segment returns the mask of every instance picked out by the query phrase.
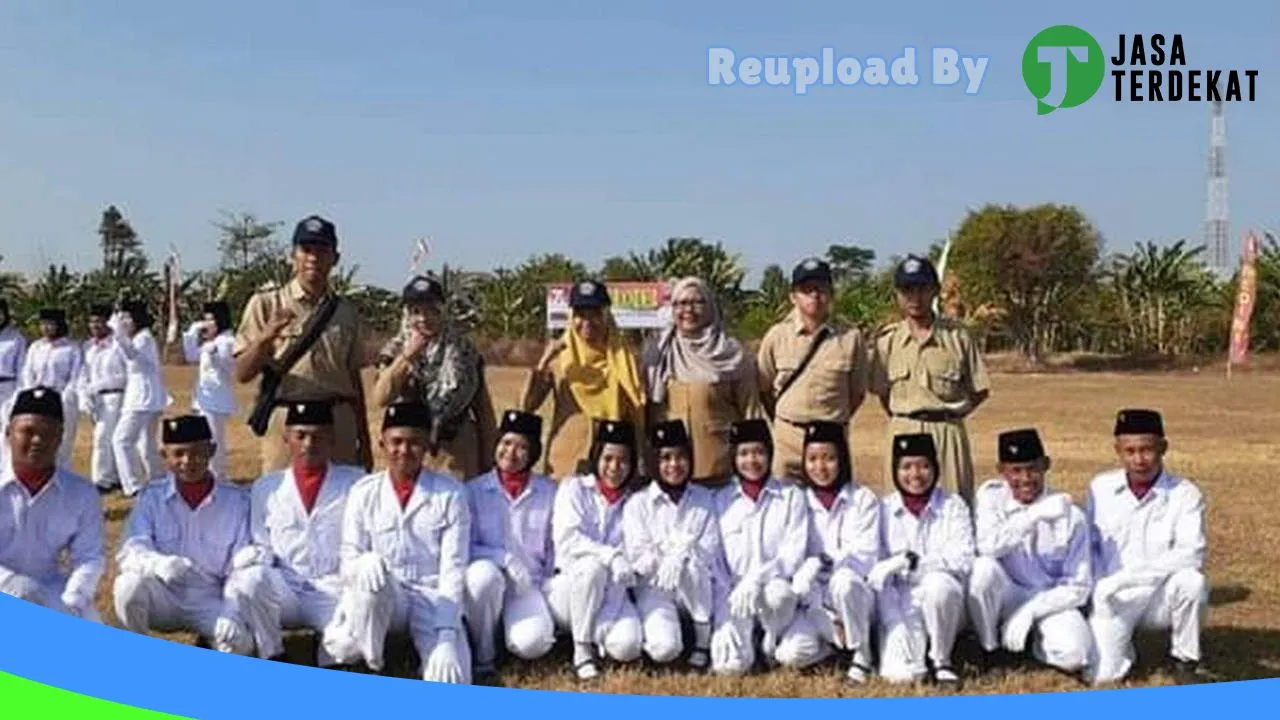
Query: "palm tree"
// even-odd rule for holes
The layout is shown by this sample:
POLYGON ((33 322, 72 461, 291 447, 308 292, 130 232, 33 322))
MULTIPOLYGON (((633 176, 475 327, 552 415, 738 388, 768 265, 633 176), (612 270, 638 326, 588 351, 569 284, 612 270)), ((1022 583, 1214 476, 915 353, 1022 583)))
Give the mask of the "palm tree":
POLYGON ((1139 243, 1132 254, 1116 256, 1106 274, 1115 291, 1128 326, 1131 349, 1141 352, 1152 351, 1162 354, 1185 352, 1194 340, 1193 330, 1201 312, 1214 303, 1214 296, 1218 288, 1212 274, 1199 258, 1207 250, 1205 245, 1189 247, 1184 239, 1170 245, 1160 246, 1153 242, 1139 243))

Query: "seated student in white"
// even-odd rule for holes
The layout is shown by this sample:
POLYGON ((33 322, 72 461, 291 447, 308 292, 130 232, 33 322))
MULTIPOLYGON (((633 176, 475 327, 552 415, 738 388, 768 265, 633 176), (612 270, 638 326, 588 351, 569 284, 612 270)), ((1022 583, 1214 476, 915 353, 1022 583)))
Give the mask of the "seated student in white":
POLYGON ((233 377, 235 340, 230 308, 224 300, 204 303, 202 319, 192 324, 182 335, 182 345, 186 363, 197 365, 197 374, 192 394, 193 408, 206 418, 210 424, 217 449, 211 464, 215 477, 221 480, 228 479, 228 459, 230 448, 226 441, 226 424, 229 417, 238 411, 233 377))
POLYGON ((638 583, 637 573, 624 553, 623 507, 633 487, 637 461, 635 427, 627 421, 597 421, 588 459, 589 474, 565 477, 559 484, 553 514, 553 538, 557 571, 550 582, 548 597, 553 616, 560 627, 570 629, 574 644, 573 664, 579 680, 598 678, 597 653, 622 663, 637 660, 642 653, 642 628, 637 608, 627 591, 638 583))
POLYGON ((0 474, 0 562, 0 592, 59 611, 99 622, 94 600, 105 563, 103 540, 104 523, 100 497, 88 480, 58 465, 57 458, 63 430, 64 405, 57 392, 44 386, 20 391, 14 398, 5 428, 6 460, 0 474))
POLYGON ((797 486, 781 483, 770 475, 773 459, 772 437, 766 421, 755 419, 732 423, 730 430, 734 475, 715 495, 715 505, 724 552, 717 576, 716 606, 711 651, 713 673, 738 676, 751 670, 756 661, 755 628, 764 630, 759 650, 770 664, 776 662, 777 645, 796 619, 797 598, 791 583, 805 556, 810 519, 803 491, 797 486))
POLYGON ((723 552, 712 490, 689 482, 693 466, 691 438, 682 420, 674 420, 655 425, 650 432, 650 447, 656 456, 650 467, 657 467, 657 477, 644 488, 631 496, 624 509, 624 541, 627 557, 640 579, 633 591, 642 622, 644 650, 653 662, 670 663, 683 653, 681 613, 690 618, 694 632, 694 645, 687 662, 695 670, 706 670, 710 663, 711 620, 714 608, 713 575, 723 552))
POLYGON ((1136 628, 1171 629, 1171 653, 1175 673, 1182 682, 1197 682, 1207 674, 1201 666, 1200 633, 1208 600, 1208 586, 1203 570, 1206 547, 1204 498, 1196 484, 1169 471, 1163 463, 1168 447, 1161 415, 1152 409, 1121 410, 1114 425, 1115 448, 1123 468, 1098 475, 1090 483, 1085 510, 1093 527, 1095 580, 1090 621, 1098 654, 1089 674, 1096 685, 1125 679, 1135 658, 1132 635, 1136 628))
POLYGON ((880 502, 875 493, 854 481, 846 425, 828 422, 814 422, 805 427, 802 472, 811 519, 805 559, 792 580, 792 588, 800 600, 797 620, 783 637, 776 654, 783 665, 804 669, 829 657, 833 648, 848 655, 847 680, 853 684, 864 684, 872 672, 871 623, 876 597, 865 579, 880 558, 880 502))
POLYGON ((891 682, 915 682, 925 678, 931 662, 933 681, 944 684, 956 684, 961 680, 952 665, 951 653, 959 630, 965 620, 965 590, 974 561, 975 543, 969 508, 960 496, 938 487, 939 463, 931 434, 906 434, 893 437, 892 458, 896 490, 882 498, 881 550, 887 556, 873 568, 867 581, 877 591, 880 649, 880 676, 891 682))
POLYGON ((248 492, 231 483, 215 480, 208 465, 214 451, 211 429, 203 416, 187 415, 162 421, 162 454, 169 471, 166 476, 144 488, 130 514, 117 558, 120 570, 112 588, 116 615, 126 629, 139 633, 155 630, 194 630, 221 652, 248 655, 254 651, 254 638, 247 628, 265 619, 268 587, 249 536, 250 499, 248 492))
MULTIPOLYGON (((303 627, 323 631, 332 619, 343 588, 339 567, 339 551, 345 507, 351 488, 365 475, 364 468, 331 463, 335 435, 332 405, 322 401, 303 401, 287 406, 283 438, 291 453, 291 468, 270 473, 256 481, 251 488, 250 536, 263 561, 273 600, 266 626, 251 628, 257 644, 266 658, 283 653, 283 628, 303 627)), ((322 636, 317 648, 316 665, 326 668, 335 664, 326 652, 322 636)))
POLYGON ((423 680, 459 684, 471 684, 470 648, 462 624, 463 587, 469 552, 471 519, 464 487, 453 478, 425 469, 422 464, 430 443, 432 419, 429 409, 419 402, 395 402, 385 409, 379 442, 387 462, 387 470, 363 477, 350 491, 344 516, 340 553, 344 591, 333 619, 324 632, 324 647, 337 664, 353 664, 362 660, 375 672, 383 668, 385 641, 389 632, 408 633, 421 658, 423 680))
POLYGON ((978 556, 974 561, 968 594, 969 612, 990 667, 1001 648, 1010 653, 1023 653, 1029 640, 1036 660, 1071 674, 1085 669, 1092 651, 1092 639, 1083 611, 1092 589, 1091 533, 1084 512, 1072 504, 1070 495, 1047 487, 1046 474, 1051 464, 1036 429, 1021 429, 1000 434, 997 441, 1000 478, 987 481, 978 488, 975 500, 976 541, 978 556))
POLYGON ((465 610, 477 677, 493 675, 496 665, 495 639, 500 623, 507 650, 521 659, 532 660, 549 653, 555 642, 555 624, 545 596, 554 567, 552 518, 557 486, 549 478, 531 471, 541 457, 541 417, 516 410, 508 410, 502 417, 495 453, 495 468, 466 483, 472 519, 470 566, 466 574, 465 610))

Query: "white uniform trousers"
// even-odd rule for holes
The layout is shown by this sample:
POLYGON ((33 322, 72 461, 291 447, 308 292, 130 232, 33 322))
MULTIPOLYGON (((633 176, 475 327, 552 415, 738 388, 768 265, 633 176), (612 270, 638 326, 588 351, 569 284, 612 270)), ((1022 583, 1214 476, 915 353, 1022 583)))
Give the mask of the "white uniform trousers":
POLYGON ((95 486, 104 489, 111 489, 120 485, 120 477, 118 472, 113 439, 120 420, 123 393, 96 394, 92 400, 94 420, 94 427, 92 439, 91 476, 95 486))
POLYGON ((630 598, 626 588, 613 582, 605 565, 594 558, 582 558, 573 563, 568 570, 549 578, 544 589, 552 615, 559 627, 570 631, 575 644, 594 644, 601 655, 620 662, 630 662, 639 658, 643 649, 642 627, 638 610, 630 598))
POLYGON ((161 413, 157 411, 131 411, 123 411, 112 438, 117 470, 125 495, 134 495, 146 486, 151 479, 161 477, 165 472, 159 453, 157 432, 161 413))
POLYGON ((228 415, 222 413, 208 412, 196 407, 196 412, 205 418, 210 425, 213 441, 216 445, 214 454, 210 461, 210 468, 215 477, 220 480, 230 480, 229 474, 229 447, 227 443, 226 430, 228 415))
MULTIPOLYGON (((380 672, 384 665, 386 639, 389 633, 408 633, 419 656, 424 681, 439 681, 443 679, 427 676, 426 669, 428 660, 437 643, 435 624, 436 603, 423 591, 401 583, 388 573, 386 584, 377 592, 369 593, 350 586, 345 587, 330 623, 323 632, 322 644, 335 663, 350 664, 363 660, 374 672, 380 672)), ((459 628, 456 634, 456 648, 464 685, 472 682, 470 645, 466 633, 459 628)))
POLYGON ((4 594, 66 614, 95 622, 101 622, 100 615, 92 604, 82 612, 75 612, 62 603, 61 597, 65 587, 65 580, 52 583, 42 583, 28 576, 16 573, 4 567, 0 567, 0 594, 4 594))
POLYGON ((795 620, 783 635, 776 652, 776 659, 784 666, 801 669, 817 664, 829 657, 833 649, 853 652, 855 663, 870 667, 870 626, 875 605, 875 594, 866 581, 848 568, 842 568, 833 574, 828 583, 816 582, 808 595, 801 599, 795 620), (837 623, 841 626, 843 632, 837 633, 837 623))
POLYGON ((254 650, 252 635, 247 631, 255 618, 259 619, 267 613, 261 598, 266 591, 260 567, 236 571, 228 578, 226 592, 222 586, 198 581, 194 582, 182 581, 171 587, 152 573, 126 572, 116 577, 113 587, 113 597, 116 616, 125 628, 135 633, 144 634, 151 630, 165 631, 194 630, 220 652, 249 656, 254 650), (244 631, 243 641, 232 645, 220 643, 215 636, 215 626, 220 616, 236 621, 244 631))
POLYGON ((966 615, 964 588, 954 576, 941 572, 929 572, 913 584, 902 578, 891 579, 877 596, 877 613, 879 618, 880 660, 880 675, 890 682, 913 682, 922 679, 927 673, 926 656, 936 667, 951 667, 951 655, 957 635, 964 623, 966 615))
POLYGON ((1200 659, 1200 632, 1208 602, 1208 586, 1203 573, 1186 568, 1175 573, 1158 585, 1126 588, 1105 599, 1094 593, 1090 623, 1096 650, 1096 658, 1090 673, 1092 682, 1099 684, 1122 680, 1128 673, 1135 659, 1132 635, 1137 628, 1172 630, 1170 654, 1177 660, 1196 662, 1200 659))
POLYGON ((754 639, 756 626, 760 627, 764 634, 762 649, 766 657, 776 662, 776 653, 779 642, 796 620, 798 604, 798 599, 788 580, 776 578, 766 583, 761 593, 761 602, 755 617, 740 619, 732 616, 727 605, 728 593, 717 601, 723 605, 716 612, 719 623, 712 635, 712 672, 721 675, 742 675, 751 670, 756 660, 756 651, 754 639))
POLYGON ((635 592, 636 603, 642 624, 643 650, 656 663, 670 663, 683 653, 683 640, 680 618, 683 613, 695 624, 710 625, 712 617, 714 600, 711 573, 702 563, 691 559, 684 565, 676 589, 672 592, 660 590, 647 584, 638 587, 635 592))
POLYGON ((261 656, 265 658, 274 657, 284 652, 283 635, 285 629, 305 628, 318 631, 322 634, 317 647, 317 667, 329 667, 335 664, 324 647, 323 633, 332 620, 343 590, 340 577, 336 575, 310 580, 293 575, 288 577, 277 567, 264 570, 267 592, 264 596, 267 614, 262 624, 252 623, 249 629, 253 634, 261 656))
POLYGON ((485 559, 472 562, 466 571, 464 610, 475 660, 477 667, 493 667, 497 655, 495 641, 500 621, 506 648, 514 655, 525 660, 537 659, 547 654, 555 644, 555 625, 547 601, 539 587, 520 593, 493 561, 485 559))
MULTIPOLYGON (((1014 583, 1000 563, 989 557, 977 557, 974 562, 968 596, 968 604, 970 616, 983 649, 990 653, 1002 645, 1001 631, 1006 620, 1039 593, 1014 583)), ((1074 608, 1037 619, 1029 642, 1032 654, 1040 662, 1068 672, 1076 672, 1086 667, 1092 652, 1092 635, 1081 608, 1074 608)))
POLYGON ((79 422, 79 403, 73 396, 65 393, 61 395, 63 410, 63 431, 58 453, 58 464, 63 467, 71 467, 70 462, 74 449, 79 422))

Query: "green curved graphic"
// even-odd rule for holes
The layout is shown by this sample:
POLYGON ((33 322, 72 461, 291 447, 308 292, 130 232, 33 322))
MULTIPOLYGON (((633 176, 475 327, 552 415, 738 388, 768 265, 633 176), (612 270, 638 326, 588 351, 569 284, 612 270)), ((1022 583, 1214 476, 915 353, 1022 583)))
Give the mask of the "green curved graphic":
POLYGON ((133 707, 86 696, 35 682, 0 671, 0 698, 3 698, 4 717, 16 720, 30 718, 105 718, 109 720, 190 720, 178 716, 133 707))

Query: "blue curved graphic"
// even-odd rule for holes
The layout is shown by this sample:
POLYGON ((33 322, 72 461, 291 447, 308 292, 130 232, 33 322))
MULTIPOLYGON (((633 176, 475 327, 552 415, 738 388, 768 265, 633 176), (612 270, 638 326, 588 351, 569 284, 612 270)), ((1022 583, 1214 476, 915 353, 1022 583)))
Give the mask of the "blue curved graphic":
POLYGON ((130 706, 204 720, 263 717, 352 718, 418 710, 439 717, 478 717, 645 718, 699 718, 731 713, 740 718, 778 719, 779 714, 884 713, 886 717, 990 718, 1015 714, 1045 720, 1052 718, 1184 716, 1225 712, 1229 708, 1265 707, 1280 699, 1280 679, 1182 687, 998 696, 849 699, 776 699, 665 697, 545 691, 449 685, 326 670, 226 655, 87 622, 0 594, 0 671, 61 689, 130 706))

